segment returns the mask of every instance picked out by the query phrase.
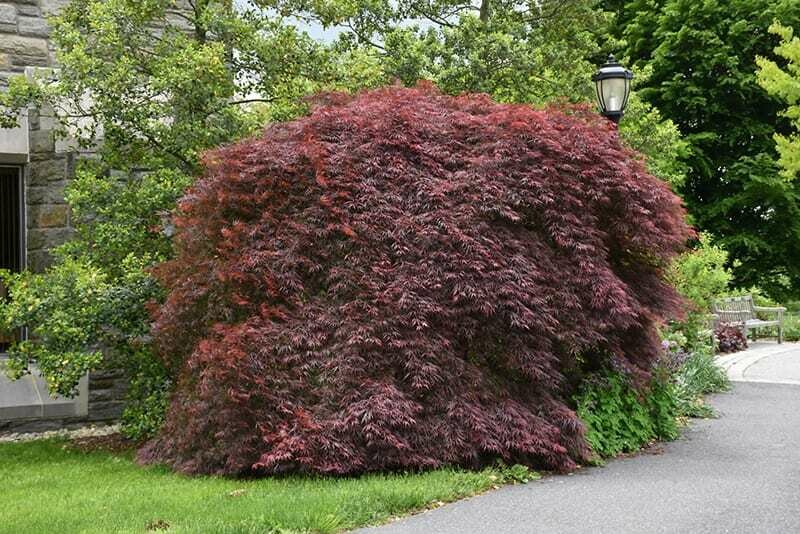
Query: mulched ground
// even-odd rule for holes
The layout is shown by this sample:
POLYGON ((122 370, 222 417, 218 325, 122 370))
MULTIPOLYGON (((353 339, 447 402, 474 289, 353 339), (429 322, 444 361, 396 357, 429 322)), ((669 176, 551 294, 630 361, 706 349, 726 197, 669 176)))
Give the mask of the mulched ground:
POLYGON ((92 452, 99 451, 116 453, 132 451, 142 445, 144 441, 138 440, 132 440, 125 437, 121 434, 117 433, 103 436, 95 436, 75 438, 70 441, 70 445, 77 450, 84 452, 92 452))

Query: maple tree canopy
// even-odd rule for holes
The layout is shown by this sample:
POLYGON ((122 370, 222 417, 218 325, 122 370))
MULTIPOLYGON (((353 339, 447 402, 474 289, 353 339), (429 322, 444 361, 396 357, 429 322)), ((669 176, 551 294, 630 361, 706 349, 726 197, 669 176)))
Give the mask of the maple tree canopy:
POLYGON ((662 279, 663 266, 681 249, 689 233, 678 198, 663 183, 647 173, 639 157, 621 145, 612 124, 584 108, 563 111, 494 103, 487 95, 445 96, 427 83, 414 88, 389 87, 352 96, 327 94, 306 118, 269 126, 262 135, 206 154, 204 174, 181 202, 177 222, 177 258, 161 267, 157 274, 168 290, 167 302, 155 312, 157 349, 178 378, 165 425, 159 436, 140 450, 140 461, 165 463, 188 473, 261 474, 291 471, 340 474, 399 468, 429 468, 445 464, 478 465, 497 458, 548 469, 569 470, 588 456, 583 426, 569 405, 576 375, 605 364, 644 377, 660 350, 655 324, 679 306, 679 297, 662 279))

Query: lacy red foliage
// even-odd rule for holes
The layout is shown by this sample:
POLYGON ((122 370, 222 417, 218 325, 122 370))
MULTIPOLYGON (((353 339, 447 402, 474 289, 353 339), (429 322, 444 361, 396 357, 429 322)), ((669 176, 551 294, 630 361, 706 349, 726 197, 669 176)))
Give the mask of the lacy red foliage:
POLYGON ((587 455, 583 426, 568 405, 567 373, 588 361, 611 358, 615 366, 645 375, 661 349, 654 326, 663 314, 676 310, 680 300, 661 278, 663 264, 682 248, 688 232, 678 199, 626 149, 608 121, 582 111, 572 114, 495 103, 485 96, 445 97, 426 84, 413 89, 387 88, 348 98, 330 98, 307 118, 268 127, 263 135, 207 154, 205 174, 180 204, 178 258, 158 269, 170 295, 156 315, 155 335, 160 353, 180 377, 163 432, 139 452, 142 462, 165 462, 188 473, 254 474, 293 471, 343 474, 395 468, 425 468, 448 464, 475 465, 495 458, 566 471, 587 455))
POLYGON ((742 330, 742 325, 724 323, 715 328, 714 335, 717 340, 719 353, 729 353, 741 351, 747 349, 748 344, 745 334, 742 330))

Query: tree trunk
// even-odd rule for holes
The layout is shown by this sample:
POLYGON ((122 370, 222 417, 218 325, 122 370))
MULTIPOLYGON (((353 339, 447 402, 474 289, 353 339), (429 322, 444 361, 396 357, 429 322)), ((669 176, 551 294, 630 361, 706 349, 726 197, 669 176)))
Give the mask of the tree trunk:
POLYGON ((489 20, 491 9, 490 4, 490 0, 482 0, 480 8, 480 20, 485 23, 489 20))

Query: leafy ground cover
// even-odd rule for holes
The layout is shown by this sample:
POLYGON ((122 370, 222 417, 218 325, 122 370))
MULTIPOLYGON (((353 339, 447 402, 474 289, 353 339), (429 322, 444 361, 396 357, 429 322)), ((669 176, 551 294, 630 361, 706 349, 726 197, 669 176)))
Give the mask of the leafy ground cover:
POLYGON ((685 424, 688 418, 708 418, 716 415, 713 409, 705 403, 704 395, 728 391, 730 384, 725 372, 716 362, 710 347, 688 353, 673 342, 665 341, 665 355, 655 370, 650 384, 644 389, 636 389, 628 378, 615 371, 607 370, 585 381, 575 400, 577 404, 577 412, 587 429, 587 439, 595 453, 594 462, 602 463, 603 459, 626 453, 634 452, 656 441, 669 441, 678 437, 680 424, 685 424))
POLYGON ((677 415, 678 415, 675 388, 666 377, 654 378, 644 395, 634 389, 623 376, 615 372, 607 372, 595 376, 593 380, 586 381, 577 399, 579 415, 587 427, 587 439, 597 457, 596 461, 623 453, 635 452, 655 440, 673 440, 678 436, 677 415))
POLYGON ((0 513, 3 531, 16 533, 71 532, 91 533, 164 531, 173 532, 335 532, 368 524, 379 523, 392 517, 478 493, 505 482, 522 481, 536 475, 520 466, 469 471, 445 469, 415 474, 380 474, 351 478, 292 477, 240 480, 211 477, 185 477, 159 467, 142 468, 134 463, 131 452, 79 451, 62 440, 44 440, 35 442, 0 444, 0 513))
POLYGON ((704 400, 705 395, 724 392, 730 390, 730 383, 724 370, 716 363, 714 355, 708 351, 699 351, 688 356, 673 375, 673 381, 675 385, 675 396, 679 416, 685 418, 690 417, 707 418, 716 416, 714 411, 704 400))

